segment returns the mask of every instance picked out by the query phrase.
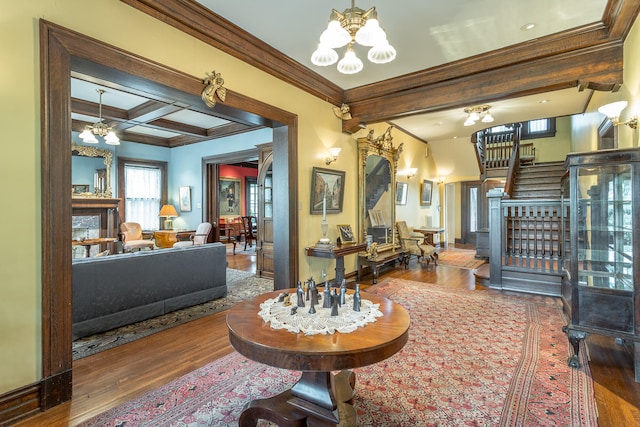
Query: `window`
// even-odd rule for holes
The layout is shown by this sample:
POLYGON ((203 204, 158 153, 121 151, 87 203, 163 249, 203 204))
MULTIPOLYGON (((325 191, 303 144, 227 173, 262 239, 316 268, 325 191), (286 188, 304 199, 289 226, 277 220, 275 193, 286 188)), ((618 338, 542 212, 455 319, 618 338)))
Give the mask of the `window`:
POLYGON ((124 206, 123 221, 139 223, 143 230, 155 230, 159 228, 160 221, 158 214, 163 203, 167 200, 166 193, 166 162, 154 162, 119 159, 119 197, 124 200, 124 206))
POLYGON ((521 140, 554 137, 556 133, 556 118, 547 118, 545 119, 539 119, 527 121, 522 123, 522 127, 521 140))
POLYGON ((247 177, 246 179, 247 193, 246 206, 247 211, 246 216, 257 216, 258 210, 258 193, 257 178, 247 177))

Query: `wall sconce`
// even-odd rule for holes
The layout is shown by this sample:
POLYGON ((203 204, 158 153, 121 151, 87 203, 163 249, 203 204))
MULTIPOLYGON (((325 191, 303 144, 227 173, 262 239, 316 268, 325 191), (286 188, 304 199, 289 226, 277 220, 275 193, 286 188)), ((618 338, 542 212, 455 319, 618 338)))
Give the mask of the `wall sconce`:
POLYGON ((601 106, 598 110, 599 112, 607 116, 614 126, 627 125, 631 128, 636 130, 638 122, 637 116, 634 116, 625 122, 620 122, 619 119, 621 113, 628 104, 627 101, 619 101, 601 106))
POLYGON ((408 168, 400 170, 397 171, 397 175, 404 176, 408 177, 407 178, 407 180, 411 178, 416 175, 417 171, 417 168, 408 168))
POLYGON ((440 176, 438 180, 439 184, 444 184, 445 181, 445 177, 444 176, 440 176))
POLYGON ((336 147, 329 149, 330 155, 330 156, 325 159, 325 161, 326 165, 330 165, 333 162, 337 161, 339 153, 341 152, 341 148, 336 147))

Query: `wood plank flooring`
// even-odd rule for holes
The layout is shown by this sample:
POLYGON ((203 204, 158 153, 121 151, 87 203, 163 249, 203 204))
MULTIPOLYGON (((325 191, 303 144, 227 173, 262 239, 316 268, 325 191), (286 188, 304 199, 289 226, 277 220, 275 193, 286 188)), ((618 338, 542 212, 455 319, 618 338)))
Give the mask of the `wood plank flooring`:
MULTIPOLYGON (((233 351, 228 342, 225 311, 181 325, 119 347, 73 362, 73 400, 16 424, 21 427, 32 426, 74 426, 98 414, 165 384, 213 361, 233 351)), ((634 381, 633 360, 624 348, 614 343, 613 339, 591 335, 587 340, 591 359, 591 366, 601 427, 640 426, 640 384, 634 381)), ((413 261, 407 271, 400 267, 382 269, 379 280, 389 277, 437 283, 455 288, 476 289, 472 270, 440 266, 431 271, 413 261)), ((229 268, 255 272, 255 252, 238 252, 235 256, 228 252, 229 268)), ((498 292, 479 287, 479 292, 498 292)), ((364 282, 370 282, 370 277, 365 277, 364 282)))

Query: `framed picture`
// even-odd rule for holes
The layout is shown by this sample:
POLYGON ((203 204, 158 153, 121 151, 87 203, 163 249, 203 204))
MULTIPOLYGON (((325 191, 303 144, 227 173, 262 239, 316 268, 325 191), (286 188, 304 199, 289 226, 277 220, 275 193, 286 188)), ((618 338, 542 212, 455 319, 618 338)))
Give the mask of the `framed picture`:
POLYGON ((187 212, 191 211, 191 204, 190 187, 188 186, 183 186, 179 188, 179 197, 180 211, 183 212, 187 212))
POLYGON ((75 184, 73 185, 72 186, 72 193, 75 194, 82 194, 89 193, 90 191, 90 185, 88 184, 75 184))
POLYGON ((345 172, 335 170, 313 167, 312 174, 311 189, 310 214, 337 213, 342 212, 343 206, 345 172))
POLYGON ((355 237, 351 227, 349 224, 338 224, 337 227, 339 235, 340 238, 343 243, 354 243, 355 241, 355 237))
POLYGON ((431 204, 432 196, 433 182, 428 180, 423 180, 423 182, 421 186, 421 205, 426 206, 430 206, 431 204))
POLYGON ((396 185, 396 205, 406 205, 407 201, 408 183, 402 182, 397 182, 396 185))
POLYGON ((218 202, 219 210, 219 215, 222 217, 236 217, 241 215, 242 189, 242 183, 240 178, 235 178, 221 177, 219 180, 219 198, 218 202))

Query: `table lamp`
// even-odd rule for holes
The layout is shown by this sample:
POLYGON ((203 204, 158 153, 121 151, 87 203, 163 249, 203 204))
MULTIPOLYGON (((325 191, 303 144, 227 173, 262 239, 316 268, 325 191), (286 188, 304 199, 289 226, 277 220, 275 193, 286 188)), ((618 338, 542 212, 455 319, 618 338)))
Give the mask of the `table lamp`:
POLYGON ((164 224, 164 230, 172 230, 173 226, 172 225, 172 218, 178 216, 178 213, 173 205, 167 204, 168 205, 163 205, 160 211, 158 217, 165 217, 164 224))

